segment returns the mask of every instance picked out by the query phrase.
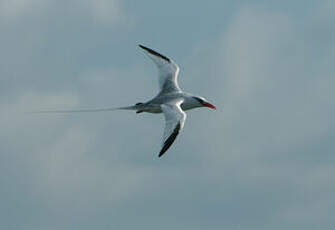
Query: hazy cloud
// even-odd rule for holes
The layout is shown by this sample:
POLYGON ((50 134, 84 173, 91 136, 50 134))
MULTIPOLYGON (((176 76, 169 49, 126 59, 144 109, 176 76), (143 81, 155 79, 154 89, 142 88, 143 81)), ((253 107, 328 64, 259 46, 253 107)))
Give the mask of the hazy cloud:
POLYGON ((2 0, 0 3, 0 10, 2 19, 9 22, 16 19, 20 19, 27 16, 37 14, 42 14, 42 15, 46 12, 52 12, 56 11, 67 12, 73 15, 87 17, 99 23, 106 23, 113 24, 117 23, 124 14, 123 10, 119 1, 117 0, 82 0, 84 1, 76 0, 64 1, 44 0, 46 1, 38 0, 2 0))
MULTIPOLYGON (((161 36, 167 30, 178 29, 178 23, 195 22, 199 16, 192 18, 192 6, 179 5, 190 14, 175 18, 173 14, 157 19, 157 11, 143 4, 133 6, 130 1, 1 1, 6 13, 1 15, 8 21, 1 23, 0 84, 0 171, 1 227, 8 229, 127 229, 136 227, 150 229, 317 229, 331 229, 335 222, 330 214, 335 207, 332 196, 335 188, 330 182, 334 173, 334 116, 335 112, 333 87, 335 70, 332 63, 335 56, 332 1, 317 3, 318 7, 288 11, 270 4, 241 4, 216 2, 216 7, 200 17, 210 26, 222 20, 220 6, 232 12, 225 24, 220 24, 211 36, 201 33, 202 26, 190 44, 170 44, 174 32, 170 36, 161 36), (157 159, 164 124, 162 116, 123 112, 56 115, 29 115, 22 112, 41 109, 60 109, 102 106, 120 106, 145 100, 156 94, 157 89, 154 65, 135 47, 140 38, 165 50, 175 45, 168 54, 181 65, 180 81, 183 88, 204 96, 218 106, 218 112, 199 110, 190 112, 183 132, 164 159, 157 159), (126 17, 137 17, 139 26, 129 27, 126 17)), ((188 37, 181 32, 178 37, 188 37)))

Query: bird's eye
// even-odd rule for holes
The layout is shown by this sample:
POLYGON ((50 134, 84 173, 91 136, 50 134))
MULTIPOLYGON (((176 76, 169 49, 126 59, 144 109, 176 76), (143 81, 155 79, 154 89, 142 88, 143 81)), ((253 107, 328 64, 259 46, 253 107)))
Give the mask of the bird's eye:
POLYGON ((201 98, 195 97, 193 98, 195 99, 201 104, 205 103, 204 102, 201 98))

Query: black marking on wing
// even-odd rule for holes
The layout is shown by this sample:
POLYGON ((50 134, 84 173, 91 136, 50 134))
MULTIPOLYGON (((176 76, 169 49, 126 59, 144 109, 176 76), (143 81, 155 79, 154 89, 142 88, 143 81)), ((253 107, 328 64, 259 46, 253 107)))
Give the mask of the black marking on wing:
POLYGON ((170 63, 171 62, 170 59, 163 55, 153 50, 142 45, 140 45, 138 46, 152 54, 161 58, 165 60, 170 63))
POLYGON ((176 125, 176 126, 173 132, 164 143, 164 145, 159 154, 159 158, 160 157, 168 150, 175 140, 178 134, 179 134, 180 128, 181 127, 180 122, 176 125))
POLYGON ((195 99, 201 104, 205 103, 204 102, 201 98, 195 97, 192 97, 195 99))

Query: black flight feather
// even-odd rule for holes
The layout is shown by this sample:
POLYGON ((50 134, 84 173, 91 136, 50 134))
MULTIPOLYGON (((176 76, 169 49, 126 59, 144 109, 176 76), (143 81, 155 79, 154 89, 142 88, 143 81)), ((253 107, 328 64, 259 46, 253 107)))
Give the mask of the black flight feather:
POLYGON ((170 59, 163 55, 153 50, 142 45, 140 45, 138 46, 152 54, 161 58, 165 60, 170 63, 171 62, 170 59))
POLYGON ((179 133, 181 125, 180 126, 180 121, 176 126, 173 132, 164 143, 163 147, 160 152, 159 155, 160 158, 169 148, 173 143, 174 142, 176 138, 179 133))

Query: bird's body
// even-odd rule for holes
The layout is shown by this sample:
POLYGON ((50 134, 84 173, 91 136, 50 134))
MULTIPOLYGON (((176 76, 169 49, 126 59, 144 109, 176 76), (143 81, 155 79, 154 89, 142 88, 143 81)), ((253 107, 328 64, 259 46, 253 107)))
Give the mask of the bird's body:
POLYGON ((215 106, 206 101, 203 97, 196 96, 182 91, 179 86, 177 80, 179 69, 178 65, 174 61, 159 53, 151 49, 141 45, 139 45, 154 62, 158 66, 159 74, 158 81, 160 90, 157 96, 146 102, 140 102, 130 106, 115 108, 109 108, 85 110, 65 110, 41 111, 38 113, 45 113, 84 112, 110 111, 115 110, 134 110, 138 113, 146 112, 149 113, 164 113, 165 119, 165 128, 163 138, 163 143, 161 151, 159 153, 159 158, 167 151, 174 141, 179 133, 183 128, 186 118, 186 114, 184 111, 199 107, 207 107, 212 109, 216 109, 215 106))
POLYGON ((135 107, 134 109, 138 111, 152 113, 162 113, 161 105, 171 101, 177 100, 180 99, 184 101, 181 104, 181 109, 184 111, 199 107, 200 107, 196 99, 193 98, 196 97, 188 93, 180 92, 172 92, 172 93, 160 95, 160 94, 148 101, 143 103, 138 103, 135 107))

